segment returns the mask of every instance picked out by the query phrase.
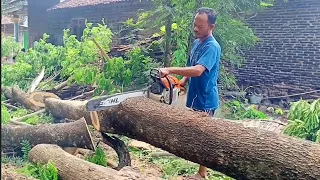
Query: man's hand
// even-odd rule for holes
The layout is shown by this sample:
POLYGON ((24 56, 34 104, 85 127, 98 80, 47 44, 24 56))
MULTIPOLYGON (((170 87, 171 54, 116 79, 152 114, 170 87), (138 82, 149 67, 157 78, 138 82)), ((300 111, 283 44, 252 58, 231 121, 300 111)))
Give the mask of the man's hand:
POLYGON ((168 68, 160 68, 161 78, 166 76, 170 74, 171 74, 170 71, 170 69, 168 68))
POLYGON ((186 85, 188 81, 188 77, 183 77, 180 81, 180 85, 183 86, 185 86, 186 85))

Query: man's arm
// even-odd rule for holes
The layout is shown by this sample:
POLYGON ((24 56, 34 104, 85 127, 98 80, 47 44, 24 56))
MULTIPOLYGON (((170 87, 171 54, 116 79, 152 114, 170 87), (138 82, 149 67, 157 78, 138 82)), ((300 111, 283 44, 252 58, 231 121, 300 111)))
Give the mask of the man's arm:
POLYGON ((170 67, 168 68, 169 74, 175 74, 180 75, 186 77, 194 77, 199 76, 204 72, 206 68, 204 66, 200 65, 195 65, 197 66, 185 67, 170 67))

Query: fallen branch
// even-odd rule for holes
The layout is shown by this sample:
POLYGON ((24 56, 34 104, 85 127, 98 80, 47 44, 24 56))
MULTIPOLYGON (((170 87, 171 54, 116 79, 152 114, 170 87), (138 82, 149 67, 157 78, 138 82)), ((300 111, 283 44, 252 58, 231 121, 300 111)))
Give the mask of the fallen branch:
POLYGON ((22 124, 19 122, 25 119, 29 118, 42 113, 46 112, 46 110, 44 109, 39 110, 37 111, 26 115, 18 118, 15 118, 8 121, 11 122, 15 124, 17 124, 18 121, 18 125, 23 125, 23 122, 22 124))
POLYGON ((123 102, 120 106, 108 109, 97 113, 100 121, 100 131, 106 133, 111 133, 123 135, 145 142, 169 152, 177 156, 218 171, 237 179, 320 179, 320 144, 315 143, 255 128, 245 127, 241 124, 235 123, 217 118, 211 119, 204 113, 190 111, 185 109, 162 104, 146 98, 132 98, 123 102))
POLYGON ((10 120, 9 122, 16 125, 27 126, 33 126, 29 124, 24 122, 20 122, 15 120, 10 120))
POLYGON ((43 78, 44 77, 45 67, 43 66, 41 71, 37 77, 33 80, 29 89, 27 92, 28 94, 33 92, 39 84, 43 78))
POLYGON ((69 100, 74 100, 87 97, 93 95, 95 90, 91 90, 93 91, 86 92, 80 95, 74 97, 69 100))
POLYGON ((52 81, 59 75, 61 71, 60 71, 58 72, 54 75, 54 76, 49 78, 45 80, 46 81, 37 88, 41 89, 44 88, 46 85, 52 81))
POLYGON ((153 152, 149 155, 152 157, 160 157, 167 156, 171 156, 175 157, 175 155, 168 152, 153 152))
POLYGON ((19 108, 10 104, 7 104, 3 102, 0 103, 7 107, 12 109, 15 110, 19 109, 19 108))
POLYGON ((115 136, 111 137, 106 134, 102 133, 101 133, 103 140, 104 143, 113 148, 116 152, 118 156, 119 161, 118 166, 113 169, 119 170, 126 166, 131 166, 131 161, 129 152, 127 147, 123 141, 116 137, 115 136))
POLYGON ((3 103, 7 103, 11 102, 11 99, 6 99, 8 100, 3 101, 3 103))
POLYGON ((134 180, 145 180, 160 179, 160 178, 142 175, 136 172, 129 167, 124 168, 119 171, 106 167, 100 166, 76 157, 66 152, 56 145, 46 144, 39 144, 31 149, 29 156, 29 161, 36 163, 41 162, 39 163, 45 164, 50 161, 54 163, 58 170, 58 173, 61 179, 66 180, 75 180, 73 179, 82 180, 134 180))
POLYGON ((264 100, 269 99, 275 99, 282 98, 291 97, 303 95, 310 94, 318 92, 320 92, 320 90, 314 90, 312 91, 311 91, 300 93, 293 94, 289 95, 277 96, 273 97, 269 97, 263 98, 264 100))
POLYGON ((110 59, 110 58, 107 54, 106 52, 99 44, 95 39, 94 37, 91 37, 91 39, 98 48, 102 54, 104 58, 106 61, 110 59))
POLYGON ((67 86, 68 84, 68 80, 65 81, 57 85, 52 89, 55 91, 57 91, 67 86))

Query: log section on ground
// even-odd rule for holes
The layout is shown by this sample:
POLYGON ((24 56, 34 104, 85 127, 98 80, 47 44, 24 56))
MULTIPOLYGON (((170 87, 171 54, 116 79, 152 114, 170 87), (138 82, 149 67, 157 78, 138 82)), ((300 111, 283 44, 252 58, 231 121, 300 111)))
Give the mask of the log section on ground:
POLYGON ((83 118, 77 121, 69 123, 49 124, 40 125, 32 126, 14 126, 6 125, 1 128, 1 147, 4 152, 9 152, 14 151, 19 153, 21 149, 21 144, 23 140, 28 140, 32 148, 34 145, 46 143, 49 144, 56 144, 62 147, 75 147, 88 149, 93 150, 95 149, 92 140, 91 135, 89 131, 85 120, 83 118))
POLYGON ((112 108, 99 112, 100 124, 101 132, 105 132, 114 133, 127 136, 138 140, 146 142, 188 160, 208 167, 221 172, 237 179, 320 179, 320 144, 300 140, 295 138, 266 131, 255 128, 244 127, 240 124, 220 119, 212 119, 201 113, 188 110, 159 103, 146 98, 130 98, 122 103, 117 107, 112 108))
POLYGON ((86 109, 85 104, 86 106, 86 101, 77 101, 67 100, 63 100, 52 98, 48 98, 46 99, 45 100, 45 106, 48 111, 55 117, 60 118, 66 118, 72 120, 79 119, 83 117, 84 117, 87 123, 87 124, 92 125, 90 114, 86 109))
POLYGON ((5 96, 7 97, 11 97, 12 99, 12 101, 16 102, 22 105, 26 108, 35 111, 37 111, 43 108, 44 106, 44 99, 48 98, 49 97, 59 99, 59 97, 52 93, 46 92, 34 92, 30 94, 23 92, 19 87, 15 86, 11 87, 4 87, 3 90, 5 96))
POLYGON ((33 147, 29 154, 29 160, 35 163, 39 162, 44 164, 48 162, 48 161, 52 161, 55 165, 57 167, 59 176, 64 180, 75 180, 73 179, 82 180, 129 180, 133 179, 138 180, 146 180, 161 179, 156 177, 150 177, 144 176, 130 169, 130 167, 126 167, 118 171, 110 168, 97 165, 87 161, 81 159, 66 152, 56 145, 44 144, 40 144, 34 147, 33 147))

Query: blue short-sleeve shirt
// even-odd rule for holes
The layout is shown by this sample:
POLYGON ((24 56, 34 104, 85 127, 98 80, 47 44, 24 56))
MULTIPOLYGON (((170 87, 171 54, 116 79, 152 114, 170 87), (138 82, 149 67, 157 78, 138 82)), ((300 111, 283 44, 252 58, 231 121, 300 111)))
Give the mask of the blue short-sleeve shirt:
POLYGON ((194 66, 198 64, 203 65, 206 69, 201 76, 197 77, 190 77, 188 82, 189 84, 186 106, 190 108, 205 111, 218 109, 219 105, 219 99, 217 83, 219 71, 220 58, 221 54, 221 48, 219 44, 213 36, 211 36, 205 40, 200 44, 198 39, 194 41, 192 49, 186 66, 194 66))

